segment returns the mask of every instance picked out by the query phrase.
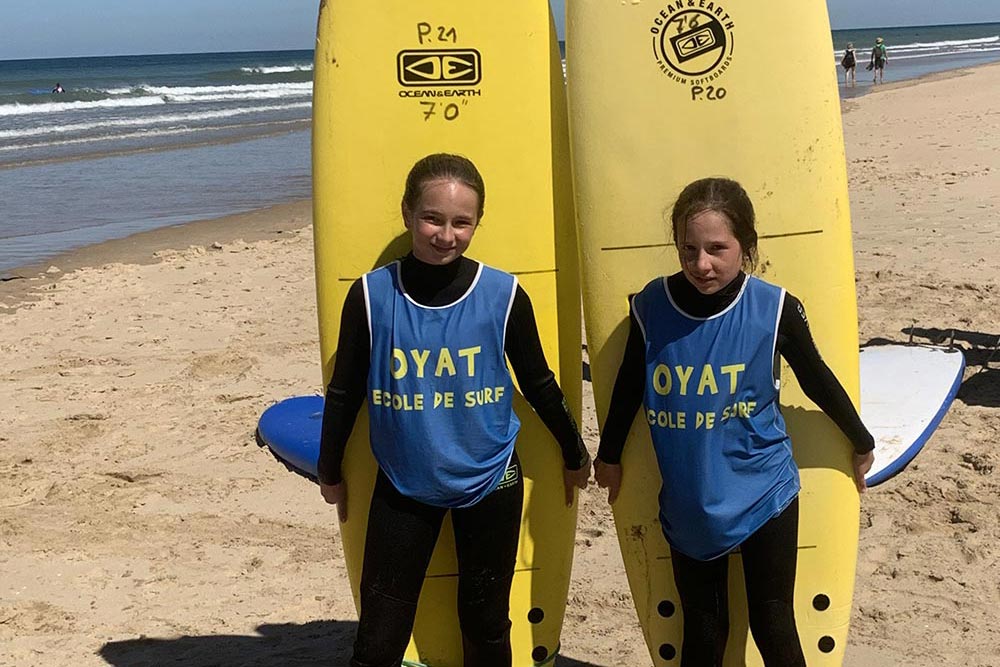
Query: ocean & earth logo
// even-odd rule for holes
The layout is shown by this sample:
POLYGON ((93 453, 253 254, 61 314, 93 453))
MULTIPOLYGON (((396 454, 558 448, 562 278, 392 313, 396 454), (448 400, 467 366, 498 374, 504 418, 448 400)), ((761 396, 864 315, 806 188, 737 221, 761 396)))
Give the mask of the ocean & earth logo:
POLYGON ((407 87, 448 86, 474 86, 480 83, 482 76, 480 53, 474 49, 450 50, 404 50, 397 54, 397 70, 398 80, 401 85, 407 87))
POLYGON ((511 463, 506 470, 497 487, 497 490, 505 489, 516 485, 519 479, 519 469, 517 463, 511 463))
POLYGON ((732 62, 734 41, 733 34, 735 24, 732 18, 722 5, 710 0, 674 0, 661 9, 654 18, 651 28, 654 55, 661 72, 672 80, 685 85, 702 86, 715 80, 727 70, 732 62))

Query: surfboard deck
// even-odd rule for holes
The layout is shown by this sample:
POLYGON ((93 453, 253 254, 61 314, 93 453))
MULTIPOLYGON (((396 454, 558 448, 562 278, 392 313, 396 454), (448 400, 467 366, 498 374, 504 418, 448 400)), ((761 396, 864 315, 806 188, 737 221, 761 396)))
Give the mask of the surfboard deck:
MULTIPOLYGON (((547 3, 523 0, 501 3, 484 1, 322 0, 316 48, 313 135, 314 218, 319 323, 324 382, 328 382, 335 357, 343 301, 350 286, 361 274, 407 253, 410 243, 399 212, 405 176, 415 161, 429 153, 454 152, 471 158, 484 176, 486 187, 485 216, 467 254, 472 258, 515 274, 532 300, 545 354, 577 417, 581 406, 581 361, 578 260, 569 169, 564 86, 559 51, 547 3)), ((517 446, 525 478, 524 518, 511 600, 512 640, 516 666, 551 662, 558 649, 573 552, 576 506, 568 509, 563 502, 562 463, 558 447, 528 405, 518 396, 514 406, 523 424, 517 446)), ((407 660, 437 667, 461 665, 461 644, 455 609, 456 579, 451 521, 445 525, 424 583, 407 660)), ((362 409, 343 461, 351 516, 342 527, 344 551, 356 603, 369 504, 375 469, 367 438, 367 411, 362 409)))
POLYGON ((860 356, 861 418, 876 440, 874 465, 866 476, 868 486, 876 486, 902 471, 926 444, 947 412, 961 385, 966 364, 963 353, 959 349, 919 345, 886 345, 862 347, 860 356))
MULTIPOLYGON (((853 399, 858 397, 857 324, 846 173, 836 75, 828 60, 833 46, 825 4, 787 0, 762 3, 743 0, 628 2, 579 1, 567 6, 567 68, 574 175, 581 246, 585 321, 599 422, 603 424, 628 330, 628 297, 653 278, 680 269, 669 229, 669 209, 684 186, 703 176, 728 176, 742 182, 755 204, 760 238, 758 276, 783 286, 804 302, 818 347, 853 399)), ((859 500, 851 474, 851 446, 830 421, 804 396, 788 366, 783 362, 781 399, 802 481, 798 569, 795 598, 798 629, 809 666, 841 665, 851 612, 858 537, 859 500)), ((657 518, 657 491, 661 483, 646 422, 639 415, 623 452, 623 490, 613 509, 633 599, 654 666, 680 663, 682 616, 671 572, 669 552, 657 518)), ((760 657, 748 632, 740 557, 730 558, 731 622, 725 665, 761 665, 760 657)))

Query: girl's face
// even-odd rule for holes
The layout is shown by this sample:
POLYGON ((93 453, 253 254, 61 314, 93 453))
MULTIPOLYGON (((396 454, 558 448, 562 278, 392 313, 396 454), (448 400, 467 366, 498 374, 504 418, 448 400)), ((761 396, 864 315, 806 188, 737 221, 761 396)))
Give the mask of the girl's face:
POLYGON ((700 293, 708 295, 716 293, 735 279, 743 265, 743 253, 740 243, 733 233, 732 224, 727 216, 712 210, 706 210, 688 220, 683 235, 679 238, 678 251, 682 270, 686 278, 700 293))
POLYGON ((403 214, 406 227, 411 231, 413 255, 420 261, 435 265, 446 265, 458 259, 468 248, 478 224, 479 198, 475 190, 458 181, 450 179, 435 179, 425 183, 419 200, 413 210, 404 209, 403 214))

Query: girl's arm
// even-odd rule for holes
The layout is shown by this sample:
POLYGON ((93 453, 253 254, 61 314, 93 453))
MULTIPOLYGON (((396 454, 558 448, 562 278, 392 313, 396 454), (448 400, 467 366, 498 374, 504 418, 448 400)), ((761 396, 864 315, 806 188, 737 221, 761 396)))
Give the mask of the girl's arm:
POLYGON ((558 442, 566 469, 575 471, 589 467, 590 458, 574 419, 544 355, 531 302, 526 292, 518 284, 507 325, 505 343, 505 352, 526 399, 558 442))
POLYGON ((597 461, 595 461, 595 478, 599 486, 608 489, 608 503, 614 503, 617 497, 622 483, 622 471, 620 462, 625 443, 636 413, 642 402, 645 377, 645 369, 644 365, 645 353, 644 338, 634 314, 630 313, 630 329, 621 363, 613 390, 607 418, 602 431, 597 461))
POLYGON ((866 454, 874 449, 874 438, 862 422, 852 402, 841 384, 822 358, 812 338, 804 308, 799 300, 787 293, 779 323, 779 353, 788 361, 806 396, 828 415, 852 443, 856 454, 866 454))
POLYGON ((563 477, 565 502, 568 507, 573 503, 575 489, 586 488, 590 475, 590 457, 584 444, 575 420, 544 356, 531 303, 527 294, 518 284, 508 320, 505 341, 505 351, 526 399, 555 438, 559 445, 564 463, 563 477))
POLYGON ((644 360, 645 355, 643 334, 634 315, 630 314, 630 328, 622 360, 613 390, 607 418, 601 433, 598 457, 603 463, 619 465, 625 443, 636 414, 642 403, 645 374, 644 360))
POLYGON ((855 482, 859 492, 864 492, 866 488, 865 476, 874 462, 874 439, 862 422, 853 404, 840 383, 821 357, 811 335, 803 306, 799 300, 787 293, 779 323, 779 349, 782 355, 789 363, 805 394, 827 414, 848 438, 854 447, 853 468, 855 482))
POLYGON ((370 339, 362 281, 358 279, 350 288, 343 307, 337 352, 332 377, 326 391, 322 424, 318 465, 318 478, 322 485, 336 485, 342 482, 341 464, 346 446, 358 413, 365 398, 370 361, 370 339))

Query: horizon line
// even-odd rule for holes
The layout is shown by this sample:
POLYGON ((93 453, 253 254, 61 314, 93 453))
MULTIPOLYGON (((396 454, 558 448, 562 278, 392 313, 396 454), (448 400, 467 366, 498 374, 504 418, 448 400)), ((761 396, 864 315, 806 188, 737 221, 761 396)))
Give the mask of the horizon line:
MULTIPOLYGON (((315 51, 315 46, 298 48, 256 48, 238 49, 227 51, 182 51, 172 52, 160 51, 141 53, 115 53, 80 55, 38 56, 5 58, 0 56, 0 62, 13 62, 31 60, 51 60, 97 58, 114 58, 156 56, 189 55, 211 55, 245 53, 260 53, 284 51, 315 51)), ((839 32, 851 30, 889 30, 905 28, 931 28, 957 26, 1000 25, 1000 18, 994 21, 985 21, 925 24, 911 24, 891 26, 857 26, 838 28, 831 27, 831 32, 839 32)), ((557 40, 565 43, 565 34, 557 40)))

